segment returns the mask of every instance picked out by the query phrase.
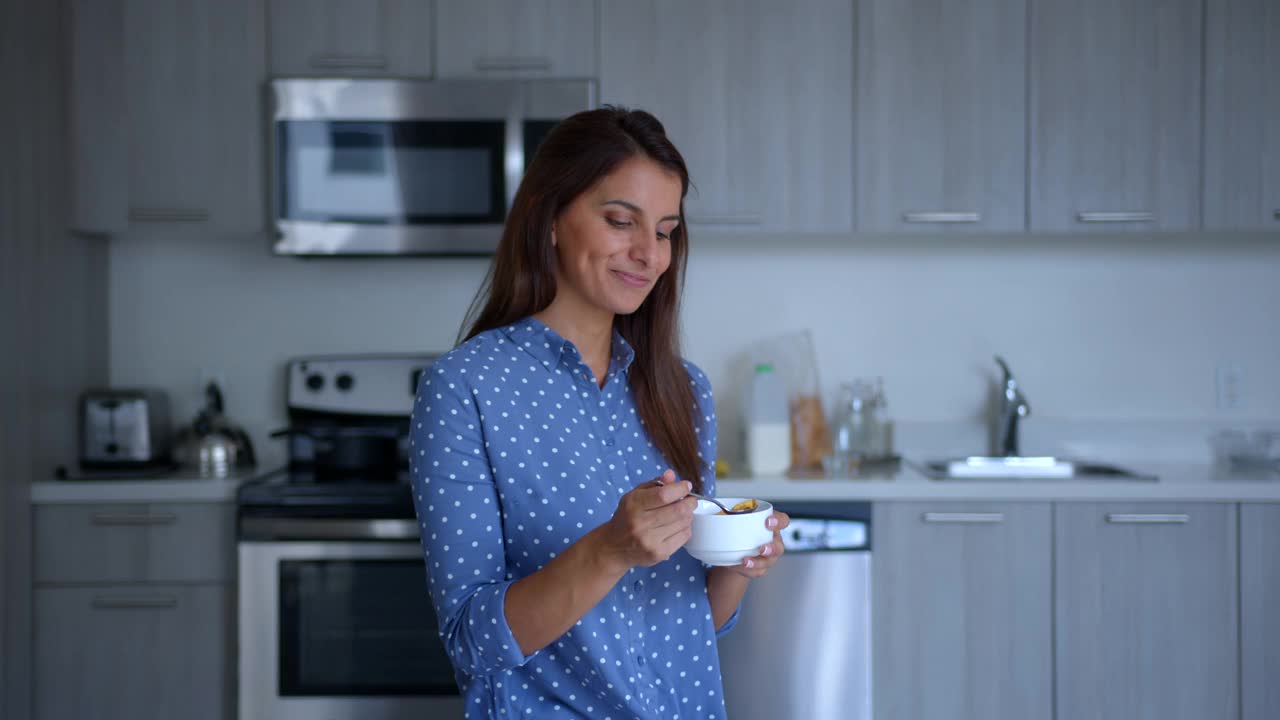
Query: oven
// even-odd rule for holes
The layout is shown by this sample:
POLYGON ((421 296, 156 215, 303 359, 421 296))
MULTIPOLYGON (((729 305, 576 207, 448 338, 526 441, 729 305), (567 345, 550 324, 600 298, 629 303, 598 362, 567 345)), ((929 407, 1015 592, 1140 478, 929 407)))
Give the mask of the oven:
POLYGON ((493 253, 521 177, 539 143, 559 120, 596 104, 594 80, 502 80, 279 79, 271 82, 271 182, 277 255, 481 255, 493 253))
POLYGON ((409 482, 406 440, 417 380, 433 361, 433 355, 386 354, 297 358, 286 365, 288 426, 272 434, 288 445, 288 467, 240 486, 237 492, 239 579, 238 602, 239 720, 409 720, 462 718, 463 709, 453 669, 438 637, 409 482))
POLYGON ((357 520, 346 519, 244 518, 241 527, 239 605, 239 696, 240 720, 416 720, 424 718, 462 718, 462 706, 451 665, 438 637, 415 520, 409 519, 357 520))

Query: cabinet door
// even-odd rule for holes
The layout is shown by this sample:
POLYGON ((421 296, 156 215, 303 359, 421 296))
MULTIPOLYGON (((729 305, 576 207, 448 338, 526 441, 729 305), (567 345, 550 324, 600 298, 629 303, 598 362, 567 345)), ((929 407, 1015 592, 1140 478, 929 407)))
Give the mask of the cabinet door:
POLYGON ((428 0, 268 0, 271 54, 270 61, 271 75, 277 77, 333 76, 342 77, 383 76, 428 78, 432 75, 432 3, 428 0))
POLYGON ((875 716, 882 720, 985 720, 989 718, 1047 719, 1052 716, 1051 573, 1051 514, 1049 504, 1019 503, 892 503, 875 505, 873 579, 873 690, 875 716))
POLYGON ((1055 505, 1057 718, 1101 720, 1197 720, 1238 717, 1236 509, 1228 504, 1062 503, 1055 505))
POLYGON ((1032 229, 1047 231, 1190 230, 1200 227, 1200 175, 1202 23, 1203 0, 1031 0, 1031 71, 1030 220, 1032 229))
POLYGON ((802 0, 791 2, 709 0, 690 3, 677 0, 639 0, 635 2, 608 2, 601 4, 600 89, 603 102, 648 110, 657 116, 687 161, 693 185, 685 205, 689 223, 728 231, 779 230, 798 232, 848 232, 852 225, 852 4, 850 0, 802 0))
POLYGON ((437 49, 439 77, 594 77, 596 73, 595 56, 597 20, 594 0, 442 0, 437 7, 437 49))
POLYGON ((228 720, 233 709, 229 667, 230 594, 226 586, 135 585, 92 588, 43 588, 35 590, 35 717, 39 720, 141 720, 179 718, 202 720, 228 720))
POLYGON ((861 0, 858 11, 856 134, 856 227, 869 231, 1021 231, 1025 229, 1027 0, 990 0, 980 3, 958 3, 945 0, 861 0))
POLYGON ((33 511, 34 579, 35 583, 108 583, 141 582, 147 580, 149 528, 164 520, 151 514, 145 504, 58 505, 37 505, 33 511))
POLYGON ((1240 553, 1241 557, 1241 584, 1242 692, 1243 720, 1273 720, 1280 717, 1280 667, 1280 618, 1275 611, 1280 605, 1280 523, 1280 504, 1256 504, 1241 505, 1240 553))
POLYGON ((75 0, 70 4, 69 135, 73 190, 73 228, 79 231, 98 233, 119 233, 127 227, 128 183, 121 180, 121 170, 129 165, 126 95, 124 72, 125 38, 122 0, 75 0))
POLYGON ((1206 229, 1280 230, 1280 85, 1276 77, 1280 64, 1280 5, 1273 0, 1208 0, 1206 37, 1204 222, 1206 229))
POLYGON ((261 98, 265 66, 262 9, 252 0, 125 0, 125 68, 130 139, 129 190, 129 219, 134 226, 162 225, 170 233, 174 224, 198 223, 235 231, 261 231, 267 222, 264 214, 261 98))

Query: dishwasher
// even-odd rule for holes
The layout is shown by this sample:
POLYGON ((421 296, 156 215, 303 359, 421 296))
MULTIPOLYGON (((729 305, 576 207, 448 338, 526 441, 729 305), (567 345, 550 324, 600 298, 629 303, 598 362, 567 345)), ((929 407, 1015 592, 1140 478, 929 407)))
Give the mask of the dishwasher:
POLYGON ((867 502, 770 502, 791 517, 791 524, 781 532, 786 553, 764 578, 753 580, 745 596, 737 625, 718 641, 728 720, 802 719, 809 720, 871 720, 871 504, 867 502))

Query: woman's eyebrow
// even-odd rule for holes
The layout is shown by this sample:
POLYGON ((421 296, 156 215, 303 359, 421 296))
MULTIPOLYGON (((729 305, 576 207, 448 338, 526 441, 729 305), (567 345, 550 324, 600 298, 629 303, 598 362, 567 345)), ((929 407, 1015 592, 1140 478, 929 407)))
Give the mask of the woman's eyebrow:
MULTIPOLYGON (((617 199, 603 201, 602 205, 618 205, 627 209, 639 215, 644 216, 645 214, 641 208, 625 200, 617 199)), ((658 222, 673 221, 680 221, 679 215, 670 215, 660 219, 658 222)))

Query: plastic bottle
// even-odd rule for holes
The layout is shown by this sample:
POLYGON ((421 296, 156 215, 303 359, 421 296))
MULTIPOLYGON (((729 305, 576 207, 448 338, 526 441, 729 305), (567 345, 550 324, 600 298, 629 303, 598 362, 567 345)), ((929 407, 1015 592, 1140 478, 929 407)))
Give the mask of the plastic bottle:
POLYGON ((871 412, 873 428, 872 456, 882 459, 891 457, 894 453, 894 440, 893 436, 894 424, 888 413, 886 396, 882 377, 877 377, 875 388, 871 402, 871 412))
POLYGON ((746 440, 748 466, 754 476, 783 474, 789 468, 791 443, 787 396, 781 380, 770 363, 762 363, 755 366, 746 421, 746 440))

